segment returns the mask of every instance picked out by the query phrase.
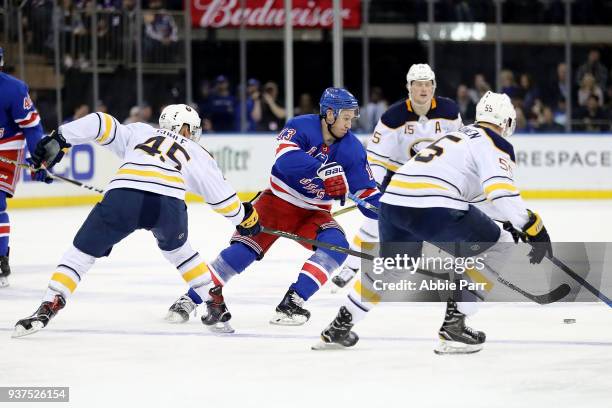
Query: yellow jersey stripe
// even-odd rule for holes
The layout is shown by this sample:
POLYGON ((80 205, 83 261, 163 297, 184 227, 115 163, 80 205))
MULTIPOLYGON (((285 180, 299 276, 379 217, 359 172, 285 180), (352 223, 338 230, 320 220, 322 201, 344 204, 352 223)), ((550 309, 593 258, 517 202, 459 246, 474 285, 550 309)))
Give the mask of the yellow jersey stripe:
POLYGON ((370 164, 377 164, 382 166, 392 171, 396 172, 399 168, 401 166, 396 166, 380 160, 374 159, 374 158, 370 156, 369 155, 367 159, 370 164))
POLYGON ((240 203, 240 201, 236 200, 227 206, 222 208, 217 209, 213 209, 217 212, 221 214, 227 214, 234 211, 239 207, 240 203))
POLYGON ((194 279, 199 277, 203 275, 204 274, 209 272, 209 270, 206 264, 207 263, 202 262, 202 263, 182 274, 183 279, 188 283, 194 279))
POLYGON ((121 169, 116 173, 118 174, 133 175, 145 177, 150 177, 157 178, 172 182, 179 183, 184 183, 183 179, 179 177, 166 175, 155 171, 140 170, 130 169, 121 169))
POLYGON ((362 249, 366 250, 370 250, 375 248, 375 243, 369 242, 364 242, 359 236, 355 235, 353 241, 354 244, 362 249))
POLYGON ((62 284, 63 285, 69 289, 72 294, 77 287, 77 283, 71 278, 67 275, 59 272, 57 272, 52 275, 51 280, 55 281, 62 284))
POLYGON ((389 184, 390 186, 409 189, 435 189, 448 190, 448 188, 435 184, 431 183, 411 182, 407 182, 396 180, 392 180, 389 184))
POLYGON ((360 295, 362 299, 373 304, 378 304, 381 298, 378 294, 362 286, 360 279, 357 279, 354 285, 355 291, 360 295))
POLYGON ((488 195, 492 192, 497 190, 518 191, 516 187, 511 184, 507 183, 494 183, 496 184, 492 184, 485 188, 485 194, 488 195))
POLYGON ((106 113, 102 113, 102 114, 104 118, 104 123, 105 129, 102 135, 97 139, 98 143, 102 143, 106 141, 110 135, 113 125, 112 117, 106 113))
POLYGON ((490 292, 493 288, 494 284, 485 277, 482 273, 477 270, 472 268, 473 269, 466 269, 465 273, 473 282, 478 283, 484 284, 484 287, 486 292, 490 292))

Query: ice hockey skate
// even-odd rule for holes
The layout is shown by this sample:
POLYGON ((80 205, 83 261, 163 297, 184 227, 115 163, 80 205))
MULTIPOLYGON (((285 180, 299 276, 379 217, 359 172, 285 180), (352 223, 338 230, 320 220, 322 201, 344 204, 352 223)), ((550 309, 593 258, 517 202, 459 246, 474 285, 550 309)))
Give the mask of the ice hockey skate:
POLYGON ((0 288, 8 287, 9 285, 8 277, 11 273, 11 271, 9 263, 9 255, 8 252, 6 256, 0 256, 0 288))
POLYGON ((471 354, 480 351, 483 347, 486 337, 484 332, 474 330, 465 325, 465 321, 466 315, 460 312, 457 308, 457 303, 450 299, 448 299, 445 319, 439 331, 440 343, 434 351, 437 354, 471 354))
POLYGON ((357 334, 351 330, 353 326, 351 313, 347 309, 346 307, 342 306, 339 311, 337 316, 321 334, 321 341, 311 347, 314 350, 344 349, 353 346, 358 342, 359 338, 357 334))
POLYGON ((334 284, 331 289, 331 293, 337 293, 341 289, 345 287, 348 283, 357 273, 359 269, 353 269, 346 265, 344 265, 342 269, 331 279, 334 284))
POLYGON ((276 308, 276 313, 270 321, 271 324, 278 325, 285 325, 294 326, 301 325, 308 321, 310 317, 310 312, 302 307, 304 300, 299 296, 295 290, 289 289, 280 304, 276 308))
POLYGON ((171 323, 186 323, 189 319, 189 315, 194 311, 194 317, 198 305, 187 295, 182 295, 169 309, 167 314, 165 320, 171 323))
POLYGON ((32 334, 46 327, 50 320, 65 306, 66 302, 63 296, 57 294, 52 302, 43 302, 37 310, 30 316, 24 319, 19 320, 16 324, 12 337, 15 338, 21 337, 32 334))
POLYGON ((207 310, 207 315, 201 317, 202 323, 207 326, 209 330, 215 333, 234 333, 234 330, 229 323, 231 315, 224 301, 222 293, 222 286, 216 286, 211 288, 209 292, 211 299, 205 302, 207 310))

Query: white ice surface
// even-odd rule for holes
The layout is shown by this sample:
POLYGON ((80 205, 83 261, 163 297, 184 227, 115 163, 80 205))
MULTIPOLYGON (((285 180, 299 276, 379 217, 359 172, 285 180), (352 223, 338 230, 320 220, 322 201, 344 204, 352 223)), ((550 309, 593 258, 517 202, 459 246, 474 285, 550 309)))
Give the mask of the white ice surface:
MULTIPOLYGON (((116 246, 110 257, 99 261, 80 285, 64 310, 42 332, 20 339, 10 339, 14 322, 36 310, 54 267, 90 209, 82 208, 11 212, 11 287, 0 290, 0 386, 70 386, 70 407, 183 407, 185 403, 200 407, 514 407, 612 407, 612 314, 603 304, 563 304, 544 306, 532 304, 487 304, 470 321, 471 326, 486 331, 488 339, 483 352, 467 356, 437 356, 432 352, 444 309, 443 304, 383 304, 355 328, 362 338, 353 350, 316 352, 309 349, 335 314, 345 294, 332 295, 325 287, 307 303, 313 318, 303 327, 280 327, 268 325, 270 316, 309 253, 293 242, 280 240, 267 256, 229 284, 224 292, 233 316, 234 335, 215 336, 204 329, 198 317, 183 326, 164 323, 165 310, 187 288, 176 271, 161 256, 151 235, 141 230, 116 246), (577 324, 563 324, 563 318, 576 318, 577 324)), ((554 241, 612 241, 612 203, 608 201, 557 202, 531 201, 530 207, 540 212, 554 241)), ((190 241, 210 261, 225 245, 233 228, 201 204, 190 205, 190 241)), ((338 217, 349 234, 357 228, 361 217, 355 212, 338 217)))

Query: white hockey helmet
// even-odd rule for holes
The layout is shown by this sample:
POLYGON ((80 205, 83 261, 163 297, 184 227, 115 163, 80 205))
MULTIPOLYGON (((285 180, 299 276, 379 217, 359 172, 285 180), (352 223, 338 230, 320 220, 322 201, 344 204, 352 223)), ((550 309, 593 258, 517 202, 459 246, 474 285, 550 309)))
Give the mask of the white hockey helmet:
POLYGON ((502 130, 502 137, 510 137, 514 132, 516 125, 516 112, 508 95, 501 93, 495 93, 488 90, 479 101, 476 108, 476 122, 485 122, 499 126, 502 130))
POLYGON ((433 92, 435 93, 436 84, 435 73, 428 64, 413 64, 410 68, 406 76, 408 86, 409 96, 410 98, 410 84, 414 81, 432 81, 433 87, 433 92))
POLYGON ((162 112, 159 118, 159 124, 160 128, 169 130, 178 134, 183 125, 188 125, 190 135, 189 139, 198 142, 201 136, 201 132, 202 128, 201 124, 201 120, 194 108, 184 104, 173 104, 165 107, 162 112))

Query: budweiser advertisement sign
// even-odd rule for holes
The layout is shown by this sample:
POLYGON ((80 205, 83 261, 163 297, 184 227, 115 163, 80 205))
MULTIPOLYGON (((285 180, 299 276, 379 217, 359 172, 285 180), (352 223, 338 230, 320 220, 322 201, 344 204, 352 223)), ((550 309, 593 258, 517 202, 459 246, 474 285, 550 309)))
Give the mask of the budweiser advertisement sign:
MULTIPOLYGON (((239 27, 244 20, 246 28, 276 28, 285 26, 285 17, 284 0, 246 0, 244 9, 241 9, 241 0, 191 0, 192 23, 194 27, 216 28, 233 27, 239 27)), ((295 28, 328 28, 333 26, 333 0, 293 0, 292 5, 291 19, 295 28)), ((361 21, 361 0, 342 0, 341 13, 344 28, 359 28, 361 21)))

